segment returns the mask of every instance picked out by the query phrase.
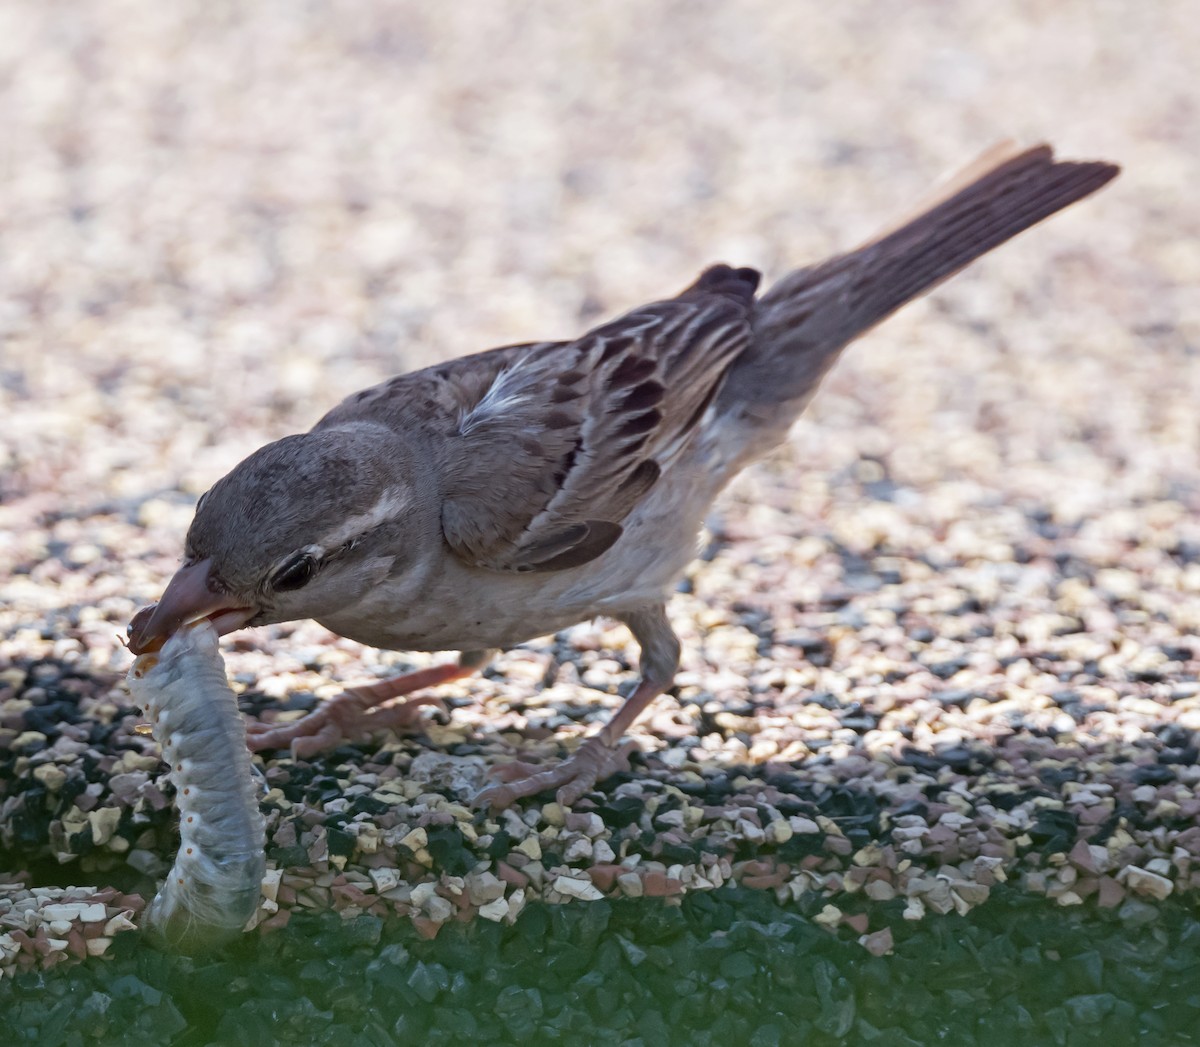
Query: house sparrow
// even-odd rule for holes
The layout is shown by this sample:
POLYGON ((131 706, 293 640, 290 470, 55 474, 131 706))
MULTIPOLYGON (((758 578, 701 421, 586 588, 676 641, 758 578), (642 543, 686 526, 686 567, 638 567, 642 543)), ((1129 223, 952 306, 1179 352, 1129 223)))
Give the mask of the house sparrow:
POLYGON ((640 683, 609 723, 562 763, 542 770, 518 764, 476 799, 497 808, 550 788, 568 805, 625 762, 622 736, 642 710, 672 683, 681 650, 664 609, 675 582, 694 555, 702 520, 721 489, 744 467, 781 442, 846 344, 981 255, 1108 182, 1119 168, 1100 162, 1055 162, 1048 145, 1023 151, 1004 145, 989 152, 914 217, 856 250, 790 274, 757 299, 758 272, 716 264, 677 297, 638 308, 570 342, 540 342, 498 348, 406 374, 350 396, 304 434, 288 436, 253 453, 201 497, 187 536, 184 562, 157 604, 142 610, 130 625, 130 647, 136 654, 153 648, 184 623, 208 616, 219 632, 307 617, 364 644, 390 649, 463 651, 457 663, 350 690, 298 722, 284 726, 251 725, 248 741, 253 750, 290 745, 297 754, 310 754, 376 727, 404 725, 424 699, 393 700, 482 667, 490 653, 602 614, 625 622, 640 646, 640 683))

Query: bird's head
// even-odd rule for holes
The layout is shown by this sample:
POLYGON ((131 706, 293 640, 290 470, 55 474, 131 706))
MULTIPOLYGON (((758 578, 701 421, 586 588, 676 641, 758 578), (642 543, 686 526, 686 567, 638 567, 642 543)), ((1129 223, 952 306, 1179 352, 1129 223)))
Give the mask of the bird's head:
POLYGON ((432 533, 422 517, 428 501, 415 497, 414 459, 387 428, 368 425, 316 431, 284 438, 253 453, 201 497, 186 539, 184 564, 171 579, 159 603, 140 610, 129 626, 129 648, 136 654, 155 649, 181 625, 205 616, 222 634, 244 627, 328 615, 361 599, 366 592, 419 554, 417 536, 432 533))

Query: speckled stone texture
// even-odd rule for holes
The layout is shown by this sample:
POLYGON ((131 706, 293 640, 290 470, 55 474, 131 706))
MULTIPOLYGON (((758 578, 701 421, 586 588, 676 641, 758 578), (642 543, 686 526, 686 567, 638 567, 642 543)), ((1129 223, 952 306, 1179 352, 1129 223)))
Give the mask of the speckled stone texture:
MULTIPOLYGON (((1200 23, 1187 3, 707 3, 298 5, 11 4, 0 11, 0 820, 0 971, 103 953, 168 865, 175 843, 166 775, 120 681, 131 658, 116 639, 136 607, 156 597, 176 563, 196 496, 260 443, 307 427, 342 396, 406 368, 511 341, 572 335, 597 320, 680 289, 709 261, 756 265, 772 276, 860 240, 901 215, 934 178, 1007 136, 1125 165, 1115 185, 988 258, 851 349, 779 455, 745 473, 713 513, 710 538, 672 607, 686 650, 678 685, 633 729, 644 755, 569 812, 539 799, 492 819, 465 805, 492 763, 559 756, 616 706, 636 658, 624 630, 590 623, 502 655, 483 677, 450 686, 423 735, 344 748, 310 762, 266 759, 269 872, 260 926, 279 926, 297 907, 411 916, 429 936, 449 919, 511 920, 534 899, 576 903, 604 895, 675 895, 733 881, 808 903, 818 922, 886 953, 892 937, 878 903, 906 898, 905 918, 971 909, 1000 881, 1061 904, 1117 908, 1134 924, 1157 919, 1156 902, 1200 887, 1200 641, 1200 207, 1200 111, 1194 102, 1200 23)), ((237 635, 224 645, 246 711, 296 714, 345 684, 430 660, 361 648, 307 622, 237 635)))

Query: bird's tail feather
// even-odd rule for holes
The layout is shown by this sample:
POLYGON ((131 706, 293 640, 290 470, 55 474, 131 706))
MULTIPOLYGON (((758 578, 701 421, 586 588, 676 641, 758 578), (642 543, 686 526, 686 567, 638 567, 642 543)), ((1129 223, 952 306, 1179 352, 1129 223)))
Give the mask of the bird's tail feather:
POLYGON ((1118 166, 1101 162, 1058 162, 1047 144, 1020 151, 1006 144, 993 148, 951 180, 912 217, 856 249, 817 266, 790 273, 757 302, 754 315, 755 335, 751 348, 732 365, 721 392, 717 410, 742 414, 752 429, 756 420, 778 439, 804 407, 843 346, 901 307, 1012 237, 1103 186, 1119 172, 1118 166))
POLYGON ((931 288, 1002 243, 1103 186, 1119 172, 1117 166, 1099 162, 1055 162, 1050 146, 1043 145, 1009 156, 965 185, 955 178, 956 191, 942 197, 905 224, 855 251, 861 268, 858 285, 861 291, 854 335, 882 320, 910 299, 931 288))

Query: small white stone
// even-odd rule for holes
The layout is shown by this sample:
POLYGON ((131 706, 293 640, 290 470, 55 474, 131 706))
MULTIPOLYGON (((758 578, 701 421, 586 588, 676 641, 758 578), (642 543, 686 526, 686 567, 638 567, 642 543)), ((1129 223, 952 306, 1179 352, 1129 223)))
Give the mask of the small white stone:
POLYGON ((916 921, 922 919, 925 915, 925 905, 919 897, 912 897, 908 899, 906 907, 903 911, 902 915, 905 920, 916 921))
POLYGON ((412 830, 401 839, 400 843, 412 851, 416 851, 426 847, 428 843, 428 838, 427 833, 424 827, 417 827, 412 830))
POLYGON ((569 844, 563 854, 564 861, 569 863, 578 861, 591 860, 593 856, 593 849, 591 841, 585 837, 578 837, 569 844))
POLYGON ((823 907, 822 911, 813 917, 813 921, 824 926, 833 927, 838 924, 842 916, 842 910, 831 904, 827 904, 823 907))
POLYGON ((416 906, 423 907, 436 895, 436 884, 430 881, 426 881, 412 886, 410 897, 411 904, 416 906))
POLYGON ((937 823, 953 829, 959 829, 971 823, 971 818, 961 813, 953 811, 949 811, 942 814, 937 823))
POLYGON ((924 817, 914 814, 896 816, 893 820, 895 826, 902 828, 920 828, 923 832, 927 827, 927 823, 924 817))
POLYGON ((1173 882, 1166 877, 1142 868, 1134 866, 1128 866, 1118 874, 1117 879, 1124 882, 1129 889, 1137 893, 1150 896, 1158 900, 1163 900, 1173 892, 1174 886, 1173 882))
POLYGON ((925 894, 923 900, 926 905, 940 915, 946 915, 954 906, 954 902, 949 885, 945 880, 938 879, 928 890, 925 894))
POLYGON ((526 895, 524 889, 519 888, 511 893, 508 897, 508 911, 507 922, 510 924, 514 923, 526 904, 526 895))
POLYGON ((606 864, 614 863, 616 859, 616 855, 607 840, 601 839, 595 841, 592 851, 592 857, 597 863, 606 864))
POLYGON ((644 890, 644 886, 641 876, 634 872, 628 872, 618 876, 617 881, 619 886, 624 894, 629 897, 639 897, 643 896, 644 890))
POLYGON ((740 831, 748 843, 761 843, 766 841, 766 833, 762 828, 745 818, 737 820, 736 827, 740 831))
POLYGON ((863 889, 865 894, 874 901, 888 901, 895 897, 895 889, 893 885, 883 880, 874 880, 867 883, 863 889))
POLYGON ((1145 868, 1149 871, 1162 876, 1169 876, 1170 874, 1172 865, 1171 860, 1164 857, 1157 857, 1147 862, 1145 868))
POLYGON ((605 830, 605 826, 603 821, 598 814, 587 812, 585 816, 586 824, 583 831, 590 838, 594 838, 600 836, 605 830))
POLYGON ((85 903, 82 911, 79 915, 79 920, 85 923, 95 923, 106 919, 107 913, 106 905, 100 902, 85 903))
MULTIPOLYGON (((80 917, 85 907, 82 903, 58 903, 47 905, 41 908, 40 913, 42 919, 48 922, 63 921, 71 921, 80 917)), ((103 918, 103 911, 100 917, 103 918)))
POLYGON ((67 779, 67 774, 56 763, 46 763, 36 767, 32 773, 37 780, 43 783, 49 792, 58 792, 67 779))
POLYGON ((788 822, 781 819, 770 822, 767 830, 769 838, 774 844, 783 844, 788 842, 794 834, 794 830, 788 822))
POLYGON ((973 906, 986 902, 990 895, 990 890, 988 886, 964 880, 956 880, 951 883, 952 891, 973 906))
POLYGON ((453 913, 453 906, 449 901, 435 894, 423 908, 427 916, 436 923, 443 923, 450 919, 453 913))
MULTIPOLYGON (((488 871, 473 873, 467 876, 465 882, 467 892, 471 903, 480 906, 482 914, 483 907, 503 898, 505 890, 505 884, 493 873, 488 871)), ((507 913, 507 905, 503 912, 507 913)), ((493 918, 498 920, 503 916, 493 918)))
POLYGON ((505 918, 509 912, 509 903, 502 896, 480 906, 478 910, 479 916, 494 922, 499 922, 505 918))
POLYGON ((566 896, 588 901, 600 900, 604 897, 603 893, 588 880, 575 879, 564 875, 557 877, 553 883, 553 889, 566 896))
POLYGON ((383 867, 369 869, 369 875, 377 893, 382 894, 398 886, 400 882, 400 874, 399 869, 383 867))
POLYGON ((516 844, 514 849, 520 853, 524 854, 532 860, 537 861, 542 858, 542 852, 539 837, 532 835, 526 837, 516 844))
POLYGON ((261 886, 261 892, 263 897, 272 902, 276 902, 278 890, 282 877, 283 871, 280 869, 267 869, 264 874, 261 886))

